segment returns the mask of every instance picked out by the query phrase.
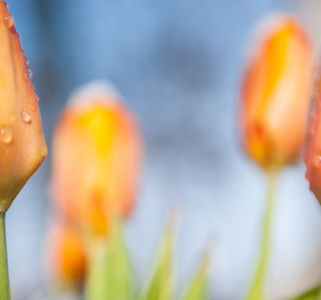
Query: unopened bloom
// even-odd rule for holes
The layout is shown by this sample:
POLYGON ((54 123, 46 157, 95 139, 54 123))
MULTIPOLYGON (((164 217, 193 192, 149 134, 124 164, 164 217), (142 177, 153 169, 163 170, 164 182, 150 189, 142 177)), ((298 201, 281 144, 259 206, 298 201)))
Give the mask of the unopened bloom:
POLYGON ((305 138, 313 79, 314 52, 313 47, 305 31, 299 23, 291 15, 279 15, 265 21, 264 26, 258 32, 258 37, 247 62, 242 84, 240 121, 241 127, 242 141, 245 149, 249 156, 265 169, 278 169, 286 164, 290 163, 298 158, 301 146, 305 138))
POLYGON ((303 158, 306 165, 306 178, 309 182, 310 186, 310 190, 314 193, 319 202, 321 203, 321 76, 317 86, 310 119, 309 129, 307 138, 304 150, 303 158))
POLYGON ((45 158, 47 151, 45 142, 41 126, 40 114, 37 102, 38 98, 35 92, 28 73, 27 60, 21 47, 18 34, 15 28, 11 14, 8 12, 6 3, 0 0, 0 107, 1 105, 0 114, 0 213, 4 213, 10 206, 13 200, 30 177, 37 169, 45 158))
POLYGON ((45 249, 45 265, 47 274, 52 283, 59 289, 69 289, 80 288, 84 281, 87 263, 86 250, 82 239, 78 231, 70 222, 56 217, 51 223, 46 238, 45 249))
POLYGON ((71 97, 58 121, 54 132, 52 154, 52 192, 56 208, 64 214, 67 218, 93 232, 97 234, 105 234, 108 228, 107 224, 111 218, 125 216, 130 212, 135 200, 139 176, 141 153, 141 137, 136 123, 131 113, 120 100, 119 96, 111 90, 106 83, 96 82, 79 89, 71 97))

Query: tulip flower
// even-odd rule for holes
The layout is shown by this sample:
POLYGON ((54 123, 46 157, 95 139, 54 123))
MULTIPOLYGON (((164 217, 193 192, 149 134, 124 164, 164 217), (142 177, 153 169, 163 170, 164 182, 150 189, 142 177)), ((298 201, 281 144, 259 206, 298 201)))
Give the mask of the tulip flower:
POLYGON ((243 144, 247 154, 266 170, 276 170, 298 158, 301 146, 305 138, 313 79, 314 52, 313 47, 305 31, 294 17, 287 15, 279 15, 264 22, 264 26, 258 31, 259 37, 254 40, 255 44, 248 59, 243 79, 241 97, 240 124, 243 144))
POLYGON ((79 288, 82 286, 85 276, 86 266, 87 260, 85 247, 78 231, 74 226, 65 220, 55 218, 50 227, 47 236, 45 246, 45 262, 48 274, 52 282, 54 282, 58 289, 72 289, 79 288))
POLYGON ((254 280, 246 300, 257 300, 266 299, 266 294, 264 290, 265 275, 269 256, 271 224, 272 223, 276 173, 284 166, 294 161, 299 157, 300 149, 305 138, 313 82, 314 56, 313 47, 306 32, 294 17, 284 14, 265 20, 259 31, 253 47, 248 59, 242 85, 240 115, 240 126, 243 144, 247 154, 261 166, 269 174, 269 184, 267 204, 263 227, 260 258, 254 280))
POLYGON ((0 291, 1 299, 5 300, 10 299, 10 295, 6 249, 5 228, 5 214, 14 199, 27 181, 41 164, 45 157, 47 152, 46 146, 42 130, 39 110, 37 102, 38 98, 35 92, 28 73, 30 69, 27 65, 28 62, 21 47, 18 34, 15 28, 11 14, 8 12, 6 3, 0 0, 0 99, 1 103, 0 118, 0 279, 0 291))
POLYGON ((29 68, 19 41, 19 36, 15 28, 12 17, 7 9, 7 5, 2 1, 0 1, 0 99, 1 103, 0 120, 0 213, 6 212, 14 199, 26 182, 41 164, 45 157, 47 152, 46 146, 42 130, 39 110, 37 102, 38 98, 35 92, 28 73, 29 68))
POLYGON ((72 95, 61 115, 54 132, 52 154, 52 190, 54 206, 69 219, 83 227, 88 232, 99 235, 105 235, 108 231, 110 220, 116 217, 124 217, 131 211, 136 195, 140 165, 141 151, 141 142, 139 130, 131 113, 122 103, 118 94, 104 82, 95 82, 81 88, 72 95))
POLYGON ((321 76, 319 82, 317 86, 311 115, 308 134, 305 146, 303 158, 306 165, 306 178, 309 182, 310 186, 310 190, 314 193, 319 202, 321 203, 321 76))

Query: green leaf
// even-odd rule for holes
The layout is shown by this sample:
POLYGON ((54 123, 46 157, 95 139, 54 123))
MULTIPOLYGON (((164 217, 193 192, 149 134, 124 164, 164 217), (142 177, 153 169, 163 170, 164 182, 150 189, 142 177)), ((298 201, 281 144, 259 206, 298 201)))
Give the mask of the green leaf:
POLYGON ((156 259, 153 271, 147 281, 143 290, 138 297, 139 300, 169 300, 173 299, 173 283, 172 260, 173 236, 173 222, 171 222, 167 227, 158 251, 158 255, 156 259))
POLYGON ((321 300, 321 288, 320 287, 313 289, 313 290, 306 293, 298 297, 293 299, 294 300, 321 300))
POLYGON ((211 248, 209 248, 204 254, 197 273, 196 274, 189 287, 184 297, 183 296, 183 300, 205 300, 207 295, 208 279, 209 273, 209 269, 211 258, 211 248))
POLYGON ((132 290, 131 289, 131 268, 125 243, 124 243, 121 226, 118 222, 113 229, 107 244, 103 243, 98 244, 92 252, 90 259, 90 264, 86 287, 86 300, 126 300, 130 299, 132 290))

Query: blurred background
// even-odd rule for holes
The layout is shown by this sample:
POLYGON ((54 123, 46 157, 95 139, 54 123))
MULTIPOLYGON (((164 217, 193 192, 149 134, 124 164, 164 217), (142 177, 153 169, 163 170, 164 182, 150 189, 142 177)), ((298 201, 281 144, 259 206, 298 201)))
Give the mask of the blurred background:
MULTIPOLYGON (((320 0, 224 0, 90 0, 6 0, 21 38, 21 42, 34 74, 33 82, 36 87, 49 154, 45 162, 20 193, 7 214, 7 240, 12 293, 15 299, 34 299, 44 285, 42 258, 43 244, 50 211, 48 184, 50 177, 50 153, 51 137, 56 120, 68 97, 74 88, 96 79, 107 79, 116 86, 139 121, 145 140, 145 160, 137 206, 127 223, 126 236, 138 278, 145 275, 160 236, 168 210, 174 205, 179 206, 181 211, 176 252, 176 270, 179 286, 183 287, 209 240, 215 241, 210 289, 211 299, 228 300, 241 299, 250 283, 254 270, 266 194, 266 179, 263 172, 243 154, 240 144, 237 125, 237 108, 243 60, 254 26, 261 17, 269 13, 282 11, 293 12, 306 25, 317 44, 321 36, 320 0)), ((268 281, 271 299, 286 299, 321 283, 321 208, 309 190, 307 182, 304 178, 305 169, 302 162, 281 172, 273 233, 273 246, 268 281)))

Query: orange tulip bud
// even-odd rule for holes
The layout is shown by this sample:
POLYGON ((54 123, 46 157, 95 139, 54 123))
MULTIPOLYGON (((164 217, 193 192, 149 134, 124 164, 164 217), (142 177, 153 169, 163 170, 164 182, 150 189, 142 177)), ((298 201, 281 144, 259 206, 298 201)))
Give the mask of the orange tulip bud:
POLYGON ((124 105, 120 102, 119 97, 108 88, 105 83, 93 83, 77 91, 70 99, 58 122, 54 132, 52 158, 52 189, 55 206, 76 223, 83 225, 86 229, 99 234, 105 234, 108 228, 107 224, 111 217, 127 215, 131 210, 135 199, 137 188, 141 154, 141 141, 139 131, 131 114, 124 105))
POLYGON ((45 245, 45 264, 46 270, 51 281, 59 289, 77 288, 82 286, 85 276, 86 266, 87 260, 85 247, 82 240, 79 235, 78 231, 70 224, 60 219, 56 219, 55 222, 52 222, 48 233, 45 245))
POLYGON ((280 15, 269 19, 259 31, 259 39, 255 39, 255 45, 249 58, 243 79, 241 97, 241 132, 244 147, 249 156, 255 160, 263 169, 275 170, 297 159, 299 155, 300 149, 305 137, 313 80, 314 54, 313 47, 306 33, 299 23, 290 15, 280 15))
POLYGON ((1 103, 0 116, 0 213, 4 213, 10 206, 13 200, 19 192, 26 182, 41 164, 45 157, 47 152, 46 146, 41 126, 40 114, 37 102, 38 98, 34 91, 34 87, 31 82, 28 72, 27 60, 25 57, 11 16, 7 9, 7 4, 0 0, 0 99, 1 103))
POLYGON ((321 76, 317 87, 311 114, 308 134, 305 146, 303 158, 306 165, 306 178, 310 184, 310 189, 315 195, 319 202, 321 203, 321 76))

